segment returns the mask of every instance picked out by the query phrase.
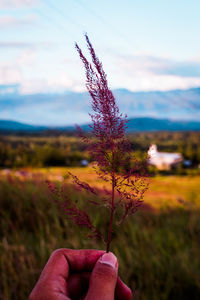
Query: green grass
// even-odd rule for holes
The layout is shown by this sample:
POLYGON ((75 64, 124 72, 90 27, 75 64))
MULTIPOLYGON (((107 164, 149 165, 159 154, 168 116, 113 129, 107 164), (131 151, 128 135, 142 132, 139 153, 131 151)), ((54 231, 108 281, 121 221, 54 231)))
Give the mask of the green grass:
MULTIPOLYGON (((198 178, 186 178, 182 181, 183 187, 181 191, 178 177, 170 178, 166 177, 166 179, 158 178, 153 179, 152 188, 149 193, 159 193, 168 190, 169 194, 164 197, 170 197, 170 193, 184 196, 184 200, 194 205, 185 205, 164 206, 159 211, 153 212, 147 209, 139 212, 134 216, 129 218, 121 228, 117 227, 113 236, 112 251, 118 256, 120 267, 120 276, 134 291, 136 299, 148 300, 183 299, 200 299, 200 237, 199 206, 194 198, 199 199, 198 178)), ((89 248, 104 249, 105 245, 101 242, 87 238, 87 233, 74 226, 69 225, 65 217, 56 207, 55 203, 50 200, 49 193, 45 184, 39 181, 31 181, 23 182, 1 179, 0 188, 0 299, 18 299, 22 300, 27 298, 49 256, 54 249, 62 247, 71 248, 89 248)), ((103 209, 99 210, 95 207, 89 207, 90 212, 93 216, 98 227, 104 231, 108 220, 103 209)), ((69 186, 69 192, 72 192, 72 197, 79 200, 83 206, 88 207, 86 194, 75 191, 69 186)))

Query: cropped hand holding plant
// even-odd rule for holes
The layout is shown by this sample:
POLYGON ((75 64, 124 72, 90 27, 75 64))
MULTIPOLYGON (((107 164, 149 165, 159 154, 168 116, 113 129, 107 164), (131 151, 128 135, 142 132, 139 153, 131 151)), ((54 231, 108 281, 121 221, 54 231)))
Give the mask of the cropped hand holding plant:
POLYGON ((105 254, 105 251, 95 250, 81 250, 59 249, 53 252, 44 268, 36 285, 30 295, 28 300, 69 300, 73 299, 97 300, 130 300, 132 296, 131 290, 122 282, 118 276, 118 265, 117 258, 111 253, 105 254))

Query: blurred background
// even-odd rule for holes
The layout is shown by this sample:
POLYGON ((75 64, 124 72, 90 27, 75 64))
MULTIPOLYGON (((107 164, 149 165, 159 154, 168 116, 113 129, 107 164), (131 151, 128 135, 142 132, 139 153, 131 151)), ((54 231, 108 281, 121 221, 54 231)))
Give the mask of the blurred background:
MULTIPOLYGON (((85 54, 89 58, 84 36, 86 32, 91 41, 108 77, 108 83, 115 96, 121 112, 128 115, 128 123, 127 134, 132 146, 132 155, 143 162, 149 152, 148 168, 150 187, 145 195, 143 208, 120 228, 116 229, 113 239, 112 251, 118 256, 120 264, 120 276, 133 289, 136 299, 200 299, 200 227, 199 223, 200 201, 200 59, 199 18, 200 2, 196 0, 143 1, 119 0, 102 1, 82 0, 0 0, 0 262, 0 299, 26 299, 38 278, 42 268, 53 250, 60 247, 73 248, 105 248, 104 244, 98 241, 89 239, 75 226, 70 226, 63 212, 59 210, 52 199, 46 183, 47 179, 59 185, 65 184, 68 193, 90 211, 96 226, 104 231, 108 221, 105 212, 88 206, 86 193, 75 188, 67 172, 71 171, 101 191, 109 187, 97 177, 92 167, 92 160, 86 146, 77 135, 74 124, 79 124, 88 135, 91 111, 90 99, 85 87, 85 74, 83 66, 75 49, 75 41, 79 44, 85 54)), ((130 166, 134 166, 134 158, 130 166)))

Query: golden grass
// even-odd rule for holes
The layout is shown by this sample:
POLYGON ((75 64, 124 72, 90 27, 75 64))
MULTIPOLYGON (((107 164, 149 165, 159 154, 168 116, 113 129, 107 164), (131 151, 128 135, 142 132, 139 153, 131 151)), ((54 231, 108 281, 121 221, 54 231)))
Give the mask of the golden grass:
MULTIPOLYGON (((158 176, 156 177, 150 178, 150 185, 149 189, 146 193, 144 198, 144 202, 150 205, 156 209, 173 208, 181 206, 188 208, 196 207, 200 207, 200 176, 158 176)), ((16 176, 22 180, 25 180, 32 177, 36 177, 42 180, 47 180, 45 179, 62 181, 71 182, 71 177, 67 174, 70 172, 79 177, 79 179, 88 183, 92 186, 96 187, 101 188, 105 187, 109 189, 110 188, 109 184, 100 179, 99 179, 97 175, 92 167, 82 168, 84 167, 73 167, 69 168, 63 167, 52 167, 48 168, 25 168, 18 170, 14 170, 10 171, 10 176, 16 176), (29 176, 20 175, 20 171, 25 171, 29 176)), ((0 172, 0 176, 8 176, 3 170, 0 172)))

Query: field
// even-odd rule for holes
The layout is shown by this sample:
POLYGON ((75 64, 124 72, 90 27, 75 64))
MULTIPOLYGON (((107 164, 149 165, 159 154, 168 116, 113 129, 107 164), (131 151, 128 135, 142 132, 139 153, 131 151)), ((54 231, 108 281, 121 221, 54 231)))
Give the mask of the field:
MULTIPOLYGON (((200 299, 200 225, 199 221, 200 203, 200 176, 158 176, 150 178, 150 188, 145 196, 143 209, 129 219, 120 227, 116 227, 113 239, 112 250, 118 257, 120 266, 120 276, 134 291, 135 299, 157 299, 161 300, 168 299, 200 299)), ((49 191, 45 182, 46 178, 62 183, 63 181, 67 183, 67 193, 71 193, 71 198, 78 199, 83 207, 87 206, 98 228, 104 231, 108 221, 108 217, 105 208, 98 209, 94 206, 89 207, 86 194, 75 189, 66 171, 72 171, 82 179, 86 179, 90 183, 102 188, 104 183, 96 178, 91 168, 43 168, 37 169, 28 168, 17 170, 0 172, 0 215, 0 299, 26 299, 39 276, 42 268, 53 250, 60 247, 73 248, 93 248, 104 249, 105 245, 99 241, 87 238, 87 233, 68 223, 64 214, 51 199, 49 191)))

